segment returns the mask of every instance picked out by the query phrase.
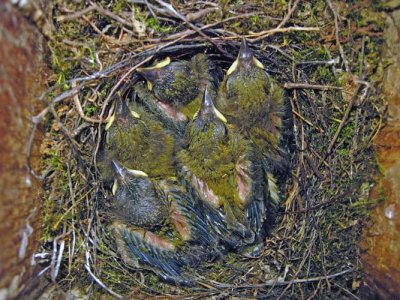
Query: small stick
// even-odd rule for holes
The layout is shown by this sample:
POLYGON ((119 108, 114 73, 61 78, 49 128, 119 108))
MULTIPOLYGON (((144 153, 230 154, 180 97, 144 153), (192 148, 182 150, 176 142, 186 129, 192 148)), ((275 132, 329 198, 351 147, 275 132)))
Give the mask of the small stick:
POLYGON ((320 172, 317 167, 314 163, 309 156, 310 155, 305 155, 305 158, 307 162, 313 171, 314 173, 318 178, 318 179, 322 180, 324 177, 320 172))
POLYGON ((90 1, 91 6, 95 8, 98 12, 104 15, 108 16, 118 22, 122 24, 131 28, 133 27, 133 26, 132 22, 129 22, 126 20, 105 9, 101 6, 90 1))
POLYGON ((71 14, 66 15, 58 16, 56 20, 59 22, 69 21, 80 17, 86 14, 91 11, 95 10, 95 7, 91 6, 88 7, 80 11, 75 12, 71 14))
POLYGON ((189 27, 190 27, 200 35, 215 46, 220 52, 225 54, 228 57, 232 57, 232 55, 223 50, 218 43, 216 43, 214 39, 211 38, 203 32, 202 31, 201 29, 194 25, 186 19, 186 17, 179 13, 172 5, 161 0, 156 0, 157 4, 158 3, 169 11, 174 16, 180 19, 186 23, 187 23, 189 27))
POLYGON ((89 261, 90 255, 88 251, 86 251, 85 256, 86 259, 85 268, 89 274, 97 284, 98 284, 113 296, 119 299, 123 299, 123 297, 117 293, 112 290, 108 287, 97 277, 95 275, 91 270, 89 261))
POLYGON ((304 118, 301 114, 294 110, 291 111, 304 122, 309 125, 317 129, 322 133, 326 132, 321 128, 320 127, 315 125, 310 121, 304 118))
POLYGON ((349 190, 343 193, 337 197, 330 199, 315 205, 308 208, 303 209, 295 211, 285 211, 283 214, 287 215, 296 214, 306 213, 315 210, 319 209, 323 207, 331 205, 336 202, 341 200, 354 194, 355 191, 361 186, 362 182, 358 181, 359 182, 356 182, 351 186, 349 190))
MULTIPOLYGON (((77 90, 73 96, 74 103, 77 111, 80 117, 87 122, 92 123, 106 123, 110 120, 110 116, 109 116, 105 119, 102 118, 102 116, 98 119, 92 118, 85 115, 82 108, 81 103, 78 96, 78 93, 77 90)), ((76 82, 72 82, 71 86, 74 88, 76 87, 76 82)))
POLYGON ((276 33, 283 33, 297 31, 320 31, 320 27, 307 27, 293 26, 289 26, 291 27, 279 28, 275 28, 270 30, 258 32, 258 33, 246 35, 243 37, 249 38, 249 41, 254 42, 258 41, 276 33), (252 38, 255 37, 257 38, 252 38))
POLYGON ((302 83, 285 83, 283 86, 284 88, 289 89, 309 89, 324 90, 335 89, 339 90, 343 90, 343 88, 341 87, 332 86, 328 85, 318 85, 302 83))
POLYGON ((289 7, 288 12, 285 16, 281 22, 277 27, 278 28, 282 28, 287 22, 290 18, 297 6, 300 0, 296 0, 291 7, 291 3, 292 1, 289 2, 289 7))
POLYGON ((350 268, 343 271, 329 275, 324 276, 320 276, 308 278, 296 279, 289 281, 278 281, 278 279, 270 280, 264 283, 260 284, 246 285, 238 286, 229 284, 225 284, 221 283, 211 280, 210 282, 215 284, 215 286, 222 288, 240 289, 251 288, 261 288, 271 286, 283 286, 302 283, 316 282, 317 281, 335 278, 351 272, 355 270, 352 268, 350 268))
POLYGON ((311 61, 301 61, 297 62, 297 65, 328 65, 330 66, 338 64, 340 62, 340 58, 338 55, 338 57, 324 61, 319 60, 311 61))
POLYGON ((344 63, 346 72, 350 73, 350 70, 348 62, 346 59, 343 48, 340 42, 339 34, 338 15, 336 11, 333 6, 332 2, 330 0, 326 0, 326 1, 332 12, 334 16, 335 30, 335 34, 336 42, 338 46, 340 53, 344 63))
POLYGON ((359 93, 361 89, 361 85, 359 83, 357 89, 357 90, 351 99, 347 107, 344 115, 340 123, 338 128, 335 133, 328 147, 325 157, 329 155, 331 152, 333 147, 336 142, 337 139, 347 120, 354 103, 357 98, 358 94, 359 93))
POLYGON ((195 13, 190 13, 186 15, 186 20, 190 22, 195 21, 201 18, 205 15, 206 15, 215 11, 217 11, 220 9, 217 7, 210 7, 194 12, 195 13))

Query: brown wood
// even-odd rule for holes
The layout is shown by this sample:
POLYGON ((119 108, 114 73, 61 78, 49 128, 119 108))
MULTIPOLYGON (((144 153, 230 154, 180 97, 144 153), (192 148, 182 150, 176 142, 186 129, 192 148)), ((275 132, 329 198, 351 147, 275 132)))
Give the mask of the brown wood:
MULTIPOLYGON (((39 197, 41 190, 40 183, 29 175, 26 157, 26 145, 31 124, 30 120, 31 112, 37 105, 35 98, 43 90, 43 44, 44 40, 35 28, 7 1, 0 1, 0 163, 0 235, 1 239, 0 264, 0 299, 14 298, 24 287, 32 277, 35 266, 32 262, 32 255, 36 252, 40 235, 40 201, 39 197)), ((38 144, 40 140, 40 136, 36 134, 33 155, 34 166, 38 167, 38 144)))

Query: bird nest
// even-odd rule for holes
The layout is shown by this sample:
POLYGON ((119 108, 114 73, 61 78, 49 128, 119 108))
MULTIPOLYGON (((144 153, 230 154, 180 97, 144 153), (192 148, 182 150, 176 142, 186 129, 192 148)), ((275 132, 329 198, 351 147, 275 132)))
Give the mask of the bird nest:
POLYGON ((371 204, 367 196, 377 174, 372 141, 382 125, 384 104, 378 93, 382 68, 379 53, 380 34, 382 24, 368 1, 351 4, 319 0, 313 4, 297 1, 254 1, 178 2, 171 5, 162 1, 112 1, 79 3, 53 0, 50 8, 42 8, 48 17, 46 34, 49 40, 51 67, 54 73, 49 79, 50 88, 42 97, 46 107, 34 119, 33 137, 38 127, 43 127, 46 136, 40 150, 43 156, 42 171, 35 175, 43 180, 45 189, 43 208, 43 246, 36 258, 43 267, 40 275, 55 283, 53 287, 67 293, 97 295, 108 293, 116 297, 146 295, 173 295, 197 297, 224 297, 228 296, 281 298, 338 297, 357 296, 363 274, 358 243, 362 229, 368 221, 371 204), (104 187, 97 167, 99 152, 106 125, 113 112, 115 95, 122 86, 129 87, 137 77, 135 70, 168 56, 175 60, 188 59, 199 53, 204 53, 226 71, 235 59, 242 37, 246 37, 259 60, 264 64, 266 70, 285 89, 293 116, 293 143, 287 180, 279 185, 282 197, 275 227, 265 241, 265 245, 258 258, 245 258, 238 254, 227 254, 224 259, 205 264, 193 271, 198 283, 194 288, 177 287, 160 282, 155 274, 127 266, 119 257, 113 238, 107 230, 107 220, 101 213, 102 200, 110 195, 108 188, 104 187))

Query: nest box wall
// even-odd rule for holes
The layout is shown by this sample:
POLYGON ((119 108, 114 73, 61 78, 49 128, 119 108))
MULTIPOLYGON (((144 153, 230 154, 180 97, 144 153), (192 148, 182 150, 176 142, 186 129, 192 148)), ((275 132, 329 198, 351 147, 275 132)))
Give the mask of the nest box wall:
POLYGON ((397 297, 400 293, 400 206, 400 80, 400 54, 398 50, 400 46, 400 8, 388 14, 384 36, 385 42, 383 49, 383 55, 392 64, 386 69, 383 84, 383 92, 388 104, 388 117, 387 124, 375 140, 377 156, 383 175, 371 194, 371 198, 377 201, 382 197, 386 200, 376 207, 372 214, 372 226, 365 231, 362 246, 368 250, 363 257, 363 262, 367 276, 365 282, 365 297, 372 297, 377 296, 381 299, 392 299, 397 297))
MULTIPOLYGON (((0 221, 1 250, 0 255, 0 299, 7 299, 14 298, 26 285, 32 276, 35 264, 31 256, 37 251, 40 235, 40 185, 29 175, 26 156, 26 144, 32 123, 30 120, 32 112, 36 105, 34 98, 43 91, 44 75, 41 71, 44 65, 42 44, 44 40, 39 32, 7 1, 0 1, 0 145, 0 221)), ((38 168, 38 147, 40 137, 36 136, 34 143, 33 164, 38 168)))

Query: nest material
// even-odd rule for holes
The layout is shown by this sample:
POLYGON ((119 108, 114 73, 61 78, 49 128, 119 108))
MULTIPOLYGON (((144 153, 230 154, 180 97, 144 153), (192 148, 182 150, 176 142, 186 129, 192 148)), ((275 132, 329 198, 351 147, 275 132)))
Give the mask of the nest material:
POLYGON ((45 182, 43 250, 37 255, 45 270, 41 275, 50 278, 65 292, 81 289, 81 293, 96 295, 108 293, 116 297, 138 294, 194 296, 201 297, 224 297, 230 295, 248 297, 293 298, 357 296, 362 274, 358 241, 361 230, 368 218, 370 207, 368 195, 376 170, 371 142, 381 126, 384 104, 379 97, 380 61, 378 52, 380 24, 363 16, 363 12, 372 12, 367 3, 349 5, 318 1, 313 5, 296 1, 273 1, 260 4, 250 2, 243 5, 227 2, 176 3, 172 6, 162 1, 107 1, 107 3, 70 4, 54 0, 52 23, 57 28, 49 37, 54 78, 50 78, 51 89, 41 97, 48 105, 34 120, 32 135, 39 124, 44 124, 46 139, 42 147, 43 169, 39 177, 45 182), (285 88, 290 101, 293 118, 294 145, 291 156, 291 173, 288 181, 280 183, 282 199, 276 227, 267 239, 260 257, 251 260, 232 253, 223 260, 204 266, 195 272, 199 283, 195 289, 185 289, 160 283, 154 274, 126 266, 117 253, 113 238, 106 229, 107 219, 98 213, 110 192, 103 187, 97 167, 97 159, 106 123, 113 112, 113 96, 120 87, 137 80, 135 69, 167 56, 177 59, 187 59, 198 53, 206 53, 226 70, 234 60, 242 35, 250 41, 257 57, 266 67, 267 72, 285 88), (353 26, 355 30, 344 32, 353 26))

